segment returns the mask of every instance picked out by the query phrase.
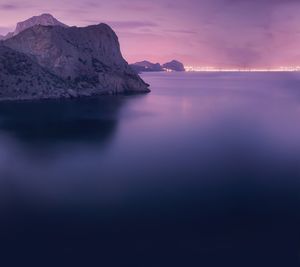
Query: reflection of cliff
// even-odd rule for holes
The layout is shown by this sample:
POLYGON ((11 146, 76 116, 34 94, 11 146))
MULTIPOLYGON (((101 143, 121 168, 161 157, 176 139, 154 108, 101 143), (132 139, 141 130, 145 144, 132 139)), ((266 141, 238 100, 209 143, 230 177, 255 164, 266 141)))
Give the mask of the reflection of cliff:
POLYGON ((83 141, 90 142, 97 141, 106 142, 112 136, 116 129, 118 121, 118 113, 124 102, 118 97, 100 97, 95 99, 76 99, 65 101, 53 100, 38 102, 2 103, 0 107, 0 130, 12 134, 22 141, 33 143, 48 143, 74 141, 83 141))

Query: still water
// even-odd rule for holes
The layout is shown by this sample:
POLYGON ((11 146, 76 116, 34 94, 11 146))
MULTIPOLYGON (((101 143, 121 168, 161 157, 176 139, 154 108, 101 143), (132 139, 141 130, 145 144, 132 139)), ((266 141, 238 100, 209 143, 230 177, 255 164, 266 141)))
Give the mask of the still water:
POLYGON ((109 96, 90 99, 10 103, 0 103, 0 255, 5 262, 2 266, 129 266, 299 266, 300 262, 300 73, 147 73, 142 76, 151 85, 152 93, 145 95, 109 96))

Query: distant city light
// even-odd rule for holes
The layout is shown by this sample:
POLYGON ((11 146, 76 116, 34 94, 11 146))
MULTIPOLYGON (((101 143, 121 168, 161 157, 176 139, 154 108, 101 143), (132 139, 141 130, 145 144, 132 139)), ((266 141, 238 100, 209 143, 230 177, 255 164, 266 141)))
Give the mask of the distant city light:
POLYGON ((278 68, 223 68, 209 67, 189 66, 185 66, 185 70, 188 72, 293 72, 300 71, 300 66, 276 67, 278 68))
POLYGON ((164 71, 169 72, 173 72, 173 70, 172 69, 164 68, 163 69, 164 71))

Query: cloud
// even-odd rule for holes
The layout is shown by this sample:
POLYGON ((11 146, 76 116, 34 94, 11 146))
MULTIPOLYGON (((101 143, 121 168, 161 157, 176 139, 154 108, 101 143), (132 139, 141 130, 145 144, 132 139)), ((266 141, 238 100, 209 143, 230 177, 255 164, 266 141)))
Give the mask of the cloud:
POLYGON ((35 6, 29 1, 28 3, 24 4, 24 2, 8 2, 0 3, 0 10, 5 11, 17 11, 23 9, 33 8, 35 6))
POLYGON ((241 3, 251 3, 261 5, 268 5, 269 7, 280 4, 298 3, 299 3, 299 0, 250 0, 252 1, 246 0, 224 0, 228 3, 236 4, 241 3))
POLYGON ((132 11, 139 12, 148 12, 152 10, 156 9, 156 3, 155 5, 152 1, 152 4, 144 1, 135 1, 131 0, 129 3, 129 1, 120 5, 119 7, 122 9, 128 10, 132 12, 132 11))
POLYGON ((4 35, 11 31, 12 31, 12 27, 1 27, 0 25, 0 35, 4 35))
POLYGON ((182 55, 178 59, 188 64, 212 65, 217 64, 224 66, 261 66, 269 64, 276 66, 286 64, 300 64, 299 58, 300 52, 300 0, 162 0, 116 0, 112 1, 106 0, 101 1, 93 0, 53 0, 49 1, 39 0, 0 0, 0 32, 4 33, 11 29, 12 25, 29 17, 44 12, 53 13, 60 20, 69 25, 85 26, 91 24, 107 23, 117 31, 125 57, 132 61, 147 59, 154 61, 165 61, 166 54, 182 55), (146 58, 137 58, 138 54, 146 58))
MULTIPOLYGON (((133 20, 123 21, 111 21, 103 20, 102 22, 106 23, 112 27, 121 30, 131 30, 143 28, 155 28, 159 26, 159 25, 153 22, 149 21, 137 21, 133 20)), ((83 21, 89 24, 99 24, 100 22, 101 21, 95 20, 85 20, 83 21)))
POLYGON ((107 23, 113 27, 119 28, 122 29, 132 29, 148 27, 158 27, 158 24, 154 23, 155 22, 145 21, 107 21, 107 23))
POLYGON ((15 10, 20 8, 20 6, 13 4, 0 4, 0 9, 7 10, 15 10))
POLYGON ((179 30, 175 29, 173 30, 166 30, 166 32, 172 33, 187 34, 197 34, 197 31, 187 30, 179 30))

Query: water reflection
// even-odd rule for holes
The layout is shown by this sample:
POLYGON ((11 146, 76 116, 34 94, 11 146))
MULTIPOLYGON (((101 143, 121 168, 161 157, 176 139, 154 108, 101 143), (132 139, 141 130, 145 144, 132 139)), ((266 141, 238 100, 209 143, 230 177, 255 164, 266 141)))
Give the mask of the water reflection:
POLYGON ((118 115, 125 102, 121 97, 110 97, 102 98, 100 97, 95 99, 54 100, 28 102, 16 102, 18 103, 9 102, 1 103, 0 108, 0 129, 2 133, 5 133, 18 139, 23 142, 27 142, 48 145, 59 142, 74 142, 78 141, 95 142, 103 142, 107 143, 109 139, 113 137, 118 124, 118 115))
POLYGON ((20 266, 22 262, 35 262, 37 266, 57 265, 57 261, 64 266, 265 266, 297 266, 299 262, 300 240, 300 179, 300 131, 299 74, 212 73, 202 74, 154 74, 145 74, 145 78, 152 86, 152 93, 145 96, 135 96, 28 103, 0 104, 0 251, 20 266), (22 257, 13 257, 16 253, 22 257))

